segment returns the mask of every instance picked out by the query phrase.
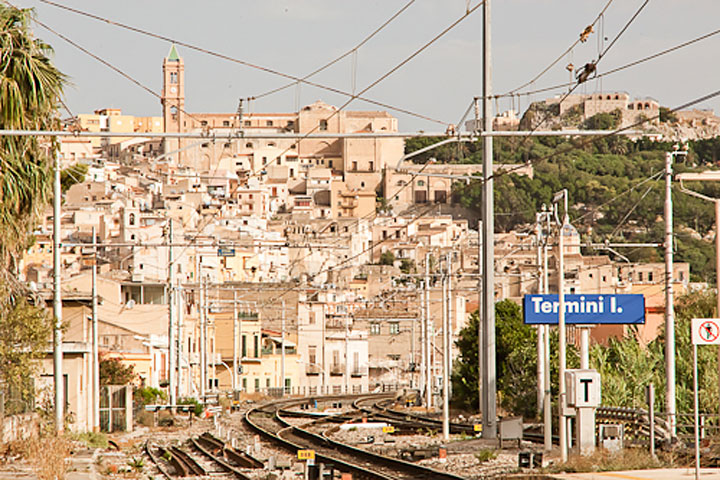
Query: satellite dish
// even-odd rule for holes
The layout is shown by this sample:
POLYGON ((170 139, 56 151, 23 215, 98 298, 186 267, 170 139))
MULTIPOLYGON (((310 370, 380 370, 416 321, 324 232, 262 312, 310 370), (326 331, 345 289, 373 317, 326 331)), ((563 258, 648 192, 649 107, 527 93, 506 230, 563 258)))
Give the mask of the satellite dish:
POLYGON ((126 304, 126 307, 127 309, 131 309, 135 306, 135 302, 136 303, 134 299, 130 299, 126 304))

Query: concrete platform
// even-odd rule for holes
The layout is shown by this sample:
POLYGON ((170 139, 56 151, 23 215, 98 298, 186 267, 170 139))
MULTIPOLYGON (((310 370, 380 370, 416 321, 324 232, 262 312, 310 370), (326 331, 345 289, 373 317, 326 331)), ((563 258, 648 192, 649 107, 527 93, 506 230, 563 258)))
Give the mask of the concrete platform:
MULTIPOLYGON (((549 475, 550 478, 557 480, 611 480, 615 479, 630 480, 691 480, 695 478, 695 472, 694 468, 685 468, 681 469, 662 469, 607 472, 559 474, 549 475)), ((720 468, 702 468, 700 471, 700 480, 720 480, 720 468)))

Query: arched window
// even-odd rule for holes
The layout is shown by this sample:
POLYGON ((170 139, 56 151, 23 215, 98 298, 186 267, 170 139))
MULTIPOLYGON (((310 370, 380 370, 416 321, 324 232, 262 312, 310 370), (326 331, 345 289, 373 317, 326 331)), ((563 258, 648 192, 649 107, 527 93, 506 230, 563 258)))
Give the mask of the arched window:
POLYGON ((134 226, 135 224, 135 215, 134 213, 130 213, 129 218, 129 224, 130 226, 134 226))

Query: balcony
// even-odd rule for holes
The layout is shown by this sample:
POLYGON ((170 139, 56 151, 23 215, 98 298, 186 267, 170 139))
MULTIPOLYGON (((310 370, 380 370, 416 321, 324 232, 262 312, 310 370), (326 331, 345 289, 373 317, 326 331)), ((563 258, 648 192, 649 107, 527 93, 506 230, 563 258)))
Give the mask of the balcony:
POLYGON ((360 367, 353 369, 351 372, 351 377, 356 377, 354 378, 366 376, 368 375, 368 371, 367 367, 360 367))
POLYGON ((330 375, 333 376, 341 376, 345 374, 345 365, 343 364, 333 364, 330 368, 330 375))
POLYGON ((306 375, 311 376, 316 376, 320 374, 322 370, 319 366, 312 364, 307 364, 306 367, 306 375))

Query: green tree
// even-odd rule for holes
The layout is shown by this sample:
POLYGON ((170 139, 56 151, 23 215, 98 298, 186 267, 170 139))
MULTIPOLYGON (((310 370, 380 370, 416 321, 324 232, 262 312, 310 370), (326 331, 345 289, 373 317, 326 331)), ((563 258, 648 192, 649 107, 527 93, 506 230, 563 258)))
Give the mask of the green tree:
POLYGON ((134 367, 131 365, 125 366, 119 358, 111 357, 101 354, 99 361, 99 377, 101 385, 125 385, 134 383, 137 378, 137 374, 134 371, 134 367))
POLYGON ((607 113, 605 112, 599 113, 585 120, 582 127, 589 130, 606 130, 618 128, 622 118, 622 112, 618 109, 617 109, 607 113))
POLYGON ((383 252, 380 257, 379 264, 382 265, 394 265, 395 259, 395 257, 392 251, 388 250, 388 251, 383 252))
MULTIPOLYGON (((51 331, 51 322, 47 313, 28 300, 28 294, 16 280, 17 260, 32 241, 31 232, 39 214, 49 199, 52 182, 52 160, 56 147, 54 143, 42 137, 21 137, 1 136, 0 142, 0 250, 0 380, 11 386, 30 376, 37 357, 41 356, 51 331)), ((51 51, 49 46, 33 35, 30 29, 31 11, 18 9, 1 4, 0 9, 0 129, 42 130, 58 127, 57 106, 65 78, 53 65, 49 58, 51 51)))

